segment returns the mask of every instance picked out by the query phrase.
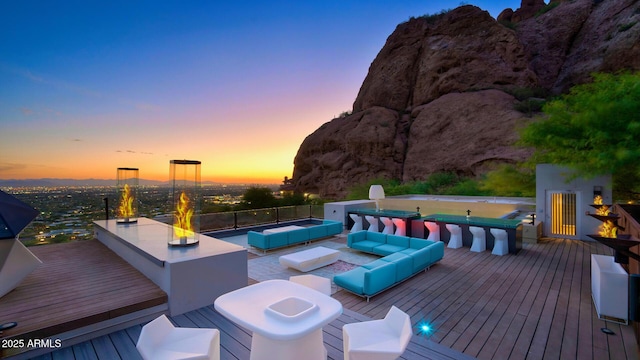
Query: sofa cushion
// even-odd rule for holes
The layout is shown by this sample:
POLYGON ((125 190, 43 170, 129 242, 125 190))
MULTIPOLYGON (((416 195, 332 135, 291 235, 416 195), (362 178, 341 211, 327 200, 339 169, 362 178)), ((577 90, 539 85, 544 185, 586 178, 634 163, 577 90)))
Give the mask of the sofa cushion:
POLYGON ((416 249, 420 249, 426 247, 435 243, 434 241, 418 238, 410 238, 408 247, 416 249))
POLYGON ((367 240, 362 241, 354 242, 353 242, 350 247, 354 249, 371 253, 374 253, 373 248, 381 245, 379 242, 367 240))
POLYGON ((380 259, 380 260, 388 262, 394 262, 396 265, 396 282, 399 282, 405 280, 413 274, 413 259, 408 255, 407 255, 398 252, 393 254, 386 256, 380 259))
POLYGON ((314 225, 316 226, 312 226, 308 227, 309 235, 309 240, 317 239, 325 237, 329 236, 328 235, 327 230, 327 226, 323 225, 314 225))
POLYGON ((403 247, 389 244, 381 244, 383 245, 374 246, 372 250, 373 253, 378 254, 384 256, 392 254, 403 250, 407 247, 403 247))
POLYGON ((291 245, 299 243, 308 241, 309 239, 309 232, 308 228, 301 228, 303 229, 298 229, 286 231, 287 236, 288 240, 288 244, 291 245))
POLYGON ((382 244, 386 243, 387 234, 384 234, 376 232, 367 232, 367 240, 374 241, 378 242, 378 243, 382 244))
POLYGON ((414 273, 422 270, 429 266, 433 263, 431 260, 431 247, 424 247, 426 248, 419 249, 414 252, 410 255, 413 260, 413 271, 414 273))
POLYGON ((369 263, 362 265, 363 268, 368 269, 374 269, 377 267, 385 265, 389 262, 385 261, 381 260, 383 259, 378 259, 369 263))
POLYGON ((408 248, 410 244, 410 238, 405 236, 395 235, 387 235, 386 239, 386 243, 392 245, 404 248, 408 248))
POLYGON ((353 243, 367 240, 367 231, 363 230, 352 233, 347 234, 347 245, 348 247, 352 247, 353 243))
POLYGON ((392 262, 386 262, 382 261, 384 264, 369 270, 365 269, 363 291, 365 295, 371 296, 395 284, 396 280, 396 264, 392 262))
POLYGON ((327 236, 337 235, 338 234, 342 233, 344 226, 342 222, 329 220, 323 220, 323 225, 321 226, 325 226, 327 230, 327 236))
POLYGON ((428 246, 431 251, 431 263, 435 263, 441 260, 444 256, 444 243, 440 241, 438 242, 433 243, 435 244, 428 246))
POLYGON ((339 286, 357 294, 364 295, 363 286, 364 288, 364 273, 369 270, 362 267, 358 267, 351 270, 334 276, 333 280, 335 284, 339 286))
POLYGON ((288 245, 288 236, 287 232, 282 232, 278 233, 275 233, 263 235, 267 238, 266 239, 267 249, 271 249, 280 247, 284 247, 288 245))
POLYGON ((267 238, 262 233, 253 231, 248 231, 247 234, 248 240, 248 244, 255 247, 262 249, 268 249, 267 240, 267 238))

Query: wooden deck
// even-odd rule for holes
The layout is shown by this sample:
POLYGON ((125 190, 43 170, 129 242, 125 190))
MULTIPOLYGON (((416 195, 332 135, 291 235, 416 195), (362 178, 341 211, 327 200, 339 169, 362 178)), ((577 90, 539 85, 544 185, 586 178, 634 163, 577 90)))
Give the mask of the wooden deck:
POLYGON ((590 254, 611 254, 611 250, 599 243, 557 239, 544 239, 539 244, 526 244, 518 255, 494 256, 489 252, 473 253, 467 248, 445 250, 445 258, 426 272, 411 278, 400 286, 376 296, 368 303, 362 299, 345 291, 337 292, 334 297, 343 303, 344 307, 372 318, 381 318, 392 304, 409 313, 414 324, 426 321, 435 326, 435 332, 431 337, 432 341, 480 359, 638 359, 638 349, 632 327, 599 320, 591 299, 590 254), (600 331, 603 326, 613 330, 616 335, 607 335, 600 331))
MULTIPOLYGON (((325 344, 330 359, 342 359, 342 324, 351 322, 382 318, 392 304, 411 315, 415 327, 426 321, 436 328, 431 336, 419 335, 417 329, 403 359, 458 359, 475 357, 485 359, 639 359, 638 351, 632 327, 598 320, 591 298, 590 275, 590 257, 591 253, 611 255, 611 250, 598 243, 556 239, 545 239, 537 244, 525 244, 519 255, 493 256, 489 252, 473 253, 467 248, 445 250, 445 258, 432 268, 373 298, 369 302, 343 290, 332 295, 344 305, 344 314, 324 329, 325 344), (604 327, 614 330, 615 335, 606 335, 599 330, 604 327)), ((137 325, 41 356, 40 359, 139 359, 135 346, 142 325, 137 325)), ((209 306, 172 318, 178 326, 193 327, 213 327, 221 330, 221 359, 248 359, 252 333, 232 323, 209 306)))
POLYGON ((97 240, 33 247, 29 249, 44 262, 15 289, 0 299, 0 322, 16 321, 18 326, 3 333, 2 338, 43 339, 91 326, 101 322, 110 321, 114 324, 122 317, 132 317, 134 313, 156 307, 166 308, 167 296, 161 289, 97 240))

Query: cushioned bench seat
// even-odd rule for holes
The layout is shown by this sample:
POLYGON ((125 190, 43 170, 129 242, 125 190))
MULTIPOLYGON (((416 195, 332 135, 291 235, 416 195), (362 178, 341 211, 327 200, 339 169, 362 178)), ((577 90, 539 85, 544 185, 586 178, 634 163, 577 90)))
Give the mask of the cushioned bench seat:
POLYGON ((444 254, 444 243, 417 238, 412 238, 404 236, 361 231, 348 234, 348 247, 384 256, 379 259, 344 273, 334 276, 334 283, 339 286, 358 295, 363 296, 368 300, 372 296, 395 285, 428 268, 443 258, 444 254))
POLYGON ((247 231, 248 240, 248 244, 252 246, 266 251, 272 249, 284 247, 307 242, 318 239, 340 234, 344 228, 342 222, 328 220, 324 220, 322 224, 278 232, 265 234, 264 232, 247 231))

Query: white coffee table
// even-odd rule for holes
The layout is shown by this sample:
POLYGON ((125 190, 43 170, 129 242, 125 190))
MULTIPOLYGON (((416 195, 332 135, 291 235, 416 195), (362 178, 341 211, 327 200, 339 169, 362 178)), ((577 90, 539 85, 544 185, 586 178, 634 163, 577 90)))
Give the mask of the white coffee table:
POLYGON ((302 359, 326 359, 327 354, 323 341, 322 327, 339 317, 342 312, 342 306, 340 302, 322 293, 298 284, 285 280, 268 280, 245 287, 225 294, 217 298, 214 303, 215 309, 227 318, 239 325, 253 332, 250 360, 265 359, 293 360, 302 359))
POLYGON ((307 272, 333 263, 337 261, 340 255, 340 251, 320 246, 314 248, 298 252, 285 255, 279 257, 279 261, 282 266, 293 268, 303 272, 307 272))

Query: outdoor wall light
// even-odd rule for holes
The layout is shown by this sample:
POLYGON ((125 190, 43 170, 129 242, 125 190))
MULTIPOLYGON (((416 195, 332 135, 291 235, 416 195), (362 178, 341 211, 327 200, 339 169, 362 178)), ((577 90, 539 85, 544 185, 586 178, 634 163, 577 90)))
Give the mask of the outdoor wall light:
POLYGON ((119 195, 119 199, 117 211, 116 222, 120 224, 134 223, 137 222, 138 212, 138 196, 139 174, 139 169, 122 167, 123 168, 117 168, 117 190, 119 195))
POLYGON ((201 171, 200 173, 201 162, 193 160, 170 160, 170 179, 172 187, 172 198, 173 220, 172 233, 169 238, 168 244, 171 246, 186 246, 198 244, 199 240, 198 233, 200 229, 201 195, 201 171))

